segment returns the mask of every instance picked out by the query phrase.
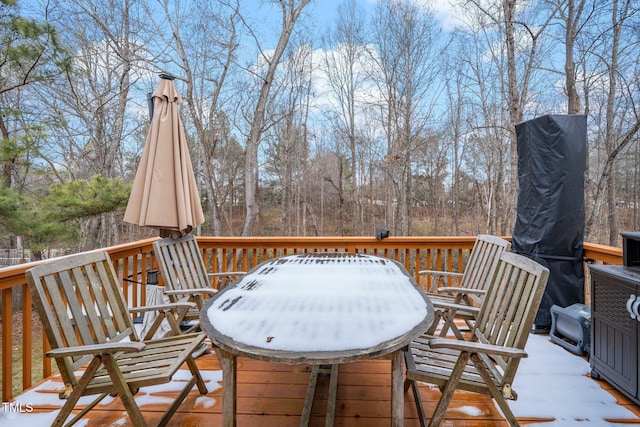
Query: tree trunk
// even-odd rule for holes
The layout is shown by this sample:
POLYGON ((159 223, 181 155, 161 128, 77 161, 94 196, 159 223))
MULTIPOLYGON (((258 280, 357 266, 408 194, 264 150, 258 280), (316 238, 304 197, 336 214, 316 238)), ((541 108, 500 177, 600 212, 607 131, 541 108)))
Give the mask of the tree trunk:
POLYGON ((565 52, 565 66, 566 86, 568 107, 567 108, 568 114, 579 114, 581 110, 580 100, 577 92, 576 77, 576 73, 574 59, 574 47, 578 29, 578 25, 585 2, 584 0, 581 0, 577 6, 574 0, 567 0, 567 14, 565 18, 565 43, 566 47, 565 52))
POLYGON ((246 214, 241 236, 251 236, 259 211, 259 207, 257 199, 257 194, 259 178, 258 165, 258 149, 264 127, 266 106, 277 67, 288 43, 295 24, 303 9, 311 0, 300 0, 298 5, 294 7, 294 1, 290 0, 288 9, 284 1, 280 3, 282 8, 283 26, 280 36, 272 57, 268 62, 268 68, 264 77, 256 105, 247 140, 245 152, 244 182, 245 188, 245 204, 246 214))

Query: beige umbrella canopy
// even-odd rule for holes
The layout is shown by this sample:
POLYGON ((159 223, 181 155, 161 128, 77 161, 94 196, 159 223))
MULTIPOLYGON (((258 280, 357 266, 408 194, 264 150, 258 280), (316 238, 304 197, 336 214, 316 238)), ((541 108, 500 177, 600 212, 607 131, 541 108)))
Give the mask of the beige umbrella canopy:
POLYGON ((160 229, 160 237, 177 237, 190 233, 194 227, 204 223, 204 217, 182 123, 178 110, 178 105, 182 100, 172 80, 167 78, 162 78, 158 87, 153 94, 153 116, 124 217, 124 221, 142 226, 160 229))

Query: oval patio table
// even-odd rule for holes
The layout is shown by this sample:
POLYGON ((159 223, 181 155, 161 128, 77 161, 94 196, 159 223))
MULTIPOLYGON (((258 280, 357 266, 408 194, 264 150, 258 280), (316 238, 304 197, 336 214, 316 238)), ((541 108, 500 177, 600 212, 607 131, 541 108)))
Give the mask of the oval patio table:
MULTIPOLYGON (((280 363, 313 365, 312 378, 320 365, 332 365, 331 385, 335 390, 337 366, 342 363, 390 356, 392 364, 391 426, 402 426, 404 421, 403 362, 403 351, 413 339, 426 330, 433 321, 434 311, 430 301, 401 264, 393 260, 369 255, 349 253, 309 253, 272 259, 258 265, 239 280, 208 300, 200 313, 201 326, 214 345, 223 371, 223 425, 229 427, 236 426, 236 360, 238 356, 280 363)), ((311 403, 308 392, 302 419, 308 421, 313 397, 310 384, 311 403)), ((328 426, 333 422, 333 412, 329 421, 328 426)))

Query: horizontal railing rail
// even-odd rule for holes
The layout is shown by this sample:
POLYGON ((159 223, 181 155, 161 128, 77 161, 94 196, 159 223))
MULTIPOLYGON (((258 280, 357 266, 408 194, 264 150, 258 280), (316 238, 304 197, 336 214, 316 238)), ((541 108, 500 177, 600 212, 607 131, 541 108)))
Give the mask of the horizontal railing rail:
MULTIPOLYGON (((475 237, 391 237, 383 240, 367 237, 215 237, 202 236, 197 238, 209 272, 247 271, 266 260, 286 255, 318 251, 340 251, 370 254, 390 258, 402 263, 421 286, 427 288, 432 284, 419 276, 419 270, 430 269, 461 272, 475 241, 475 237)), ((32 298, 26 282, 25 271, 48 260, 43 260, 0 269, 0 282, 2 334, 0 346, 1 355, 2 401, 6 402, 35 383, 53 374, 52 361, 44 356, 48 348, 48 343, 37 327, 39 322, 32 310, 32 298), (17 336, 17 342, 13 341, 12 336, 17 336)), ((121 280, 123 292, 131 307, 145 305, 146 297, 145 285, 147 270, 156 268, 152 245, 157 238, 153 238, 102 249, 109 253, 121 280)), ((622 264, 622 249, 600 245, 585 243, 585 261, 609 264, 622 264)))

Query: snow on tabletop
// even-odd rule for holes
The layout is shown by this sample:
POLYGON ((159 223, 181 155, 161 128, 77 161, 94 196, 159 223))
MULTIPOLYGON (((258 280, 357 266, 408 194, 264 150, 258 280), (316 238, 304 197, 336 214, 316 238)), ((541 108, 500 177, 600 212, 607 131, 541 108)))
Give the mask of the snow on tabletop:
POLYGON ((308 352, 315 351, 339 351, 369 348, 407 333, 427 316, 427 306, 411 280, 395 262, 382 258, 364 255, 344 257, 317 257, 293 255, 268 262, 251 274, 246 275, 234 288, 226 290, 209 309, 208 314, 211 323, 220 333, 248 345, 271 350, 308 352))

